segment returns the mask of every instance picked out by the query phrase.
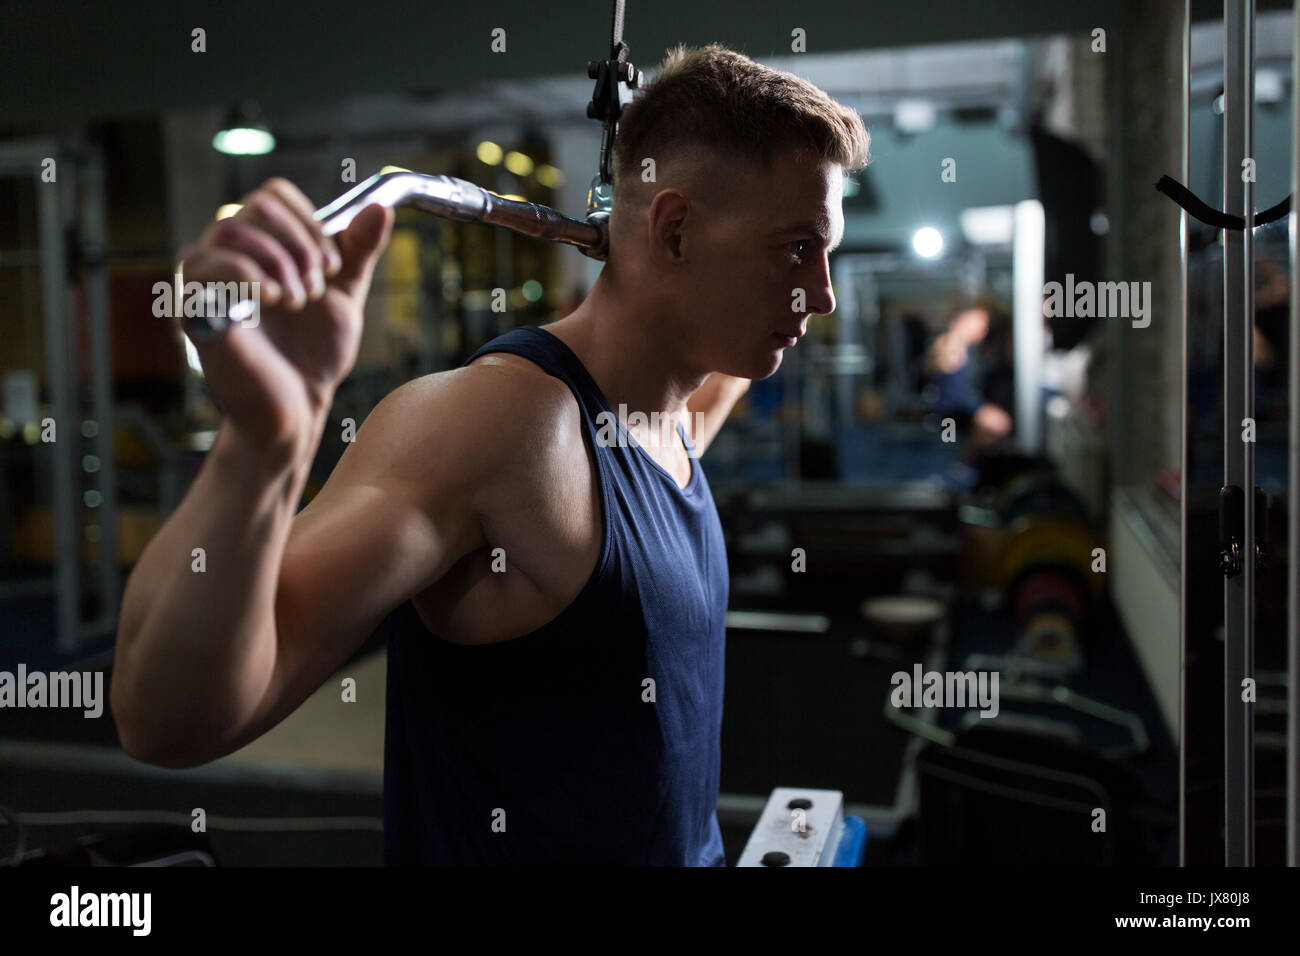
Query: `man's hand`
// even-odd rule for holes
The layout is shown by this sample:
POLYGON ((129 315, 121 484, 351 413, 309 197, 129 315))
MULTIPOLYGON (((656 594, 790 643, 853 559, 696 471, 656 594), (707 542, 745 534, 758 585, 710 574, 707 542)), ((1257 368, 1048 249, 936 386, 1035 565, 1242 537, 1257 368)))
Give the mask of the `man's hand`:
POLYGON ((236 216, 211 224, 197 242, 180 253, 180 264, 185 282, 258 282, 263 306, 258 327, 235 326, 209 342, 195 342, 208 386, 221 403, 232 425, 251 446, 263 449, 296 445, 310 439, 312 424, 327 411, 337 384, 349 373, 358 353, 364 304, 375 263, 388 241, 395 215, 383 207, 366 208, 337 238, 324 236, 308 198, 286 179, 272 179, 245 198, 236 216))
POLYGON ((993 444, 1009 435, 1013 429, 1012 419, 1004 409, 994 403, 984 403, 975 411, 972 421, 974 442, 978 448, 993 444))

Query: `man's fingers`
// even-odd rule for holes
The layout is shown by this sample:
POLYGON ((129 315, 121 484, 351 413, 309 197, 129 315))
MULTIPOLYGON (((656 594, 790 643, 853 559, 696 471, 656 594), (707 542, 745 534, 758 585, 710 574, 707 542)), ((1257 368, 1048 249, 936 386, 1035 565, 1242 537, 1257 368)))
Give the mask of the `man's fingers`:
POLYGON ((244 253, 226 248, 201 246, 187 254, 181 261, 181 270, 185 282, 266 282, 265 273, 254 258, 244 253))
POLYGON ((299 308, 307 301, 295 261, 288 251, 268 233, 237 218, 230 218, 217 224, 213 232, 218 244, 215 248, 238 252, 254 260, 267 276, 260 284, 266 305, 273 305, 279 301, 283 290, 289 290, 289 308, 299 308))
POLYGON ((325 288, 323 251, 308 229, 277 195, 268 191, 262 191, 252 197, 249 202, 234 218, 268 233, 286 249, 296 264, 296 282, 286 286, 292 295, 295 283, 302 287, 306 299, 315 300, 323 296, 325 288))
MULTIPOLYGON (((178 265, 184 282, 215 283, 237 283, 258 284, 260 289, 274 288, 274 281, 268 279, 264 271, 254 257, 230 248, 199 246, 183 255, 178 265)), ((191 335, 196 345, 207 344, 201 339, 191 335)), ((185 320, 181 318, 181 326, 185 329, 185 320)), ((275 288, 277 294, 281 291, 275 288)))
POLYGON ((332 278, 342 266, 342 258, 334 238, 324 234, 321 224, 315 217, 316 210, 311 202, 300 189, 289 180, 279 177, 275 177, 265 182, 264 187, 276 194, 301 221, 323 253, 325 274, 332 278))

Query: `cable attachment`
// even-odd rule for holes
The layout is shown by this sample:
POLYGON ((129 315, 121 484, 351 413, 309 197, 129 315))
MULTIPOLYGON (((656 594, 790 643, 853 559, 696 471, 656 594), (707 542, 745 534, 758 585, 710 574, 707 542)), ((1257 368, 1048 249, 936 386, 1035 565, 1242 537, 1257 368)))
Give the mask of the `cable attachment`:
MULTIPOLYGON (((627 59, 630 49, 623 39, 624 0, 613 0, 610 52, 606 59, 588 62, 587 76, 595 81, 592 100, 587 105, 587 117, 602 122, 602 137, 597 177, 592 179, 587 198, 586 217, 588 222, 599 225, 607 238, 609 217, 613 200, 613 155, 617 132, 617 125, 623 108, 633 100, 632 90, 639 87, 640 73, 627 59)), ((604 259, 608 253, 607 245, 580 250, 592 258, 604 259)))

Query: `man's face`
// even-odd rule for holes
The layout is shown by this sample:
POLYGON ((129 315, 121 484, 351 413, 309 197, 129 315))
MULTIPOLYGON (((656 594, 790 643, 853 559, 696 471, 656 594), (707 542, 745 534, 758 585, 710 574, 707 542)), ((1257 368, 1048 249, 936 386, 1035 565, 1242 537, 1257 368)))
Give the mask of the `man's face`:
POLYGON ((784 352, 806 332, 808 315, 833 313, 835 302, 830 282, 828 256, 843 236, 842 169, 833 163, 799 159, 790 151, 776 155, 770 169, 737 170, 736 198, 726 214, 711 216, 692 234, 676 291, 683 297, 697 355, 714 371, 754 379, 767 378, 779 368, 784 352))

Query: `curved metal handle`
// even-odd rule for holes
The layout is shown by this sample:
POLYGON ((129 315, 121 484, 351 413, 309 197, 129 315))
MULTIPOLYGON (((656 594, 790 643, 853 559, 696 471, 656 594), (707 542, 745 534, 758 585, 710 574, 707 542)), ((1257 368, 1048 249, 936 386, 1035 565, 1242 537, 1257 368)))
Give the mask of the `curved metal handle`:
MULTIPOLYGON (((595 213, 586 221, 571 219, 544 205, 504 198, 456 177, 396 171, 373 175, 317 211, 315 217, 326 235, 332 236, 344 230, 364 208, 376 204, 391 208, 412 207, 447 219, 498 225, 535 238, 572 244, 592 258, 604 260, 608 253, 608 213, 595 213)), ((238 301, 227 310, 205 310, 205 316, 185 318, 185 330, 195 341, 208 341, 232 326, 247 321, 258 313, 252 301, 238 301)))
POLYGON ((447 219, 500 225, 536 238, 569 243, 597 253, 606 243, 600 225, 567 217, 544 205, 504 198, 456 177, 396 171, 372 176, 318 211, 316 216, 327 236, 342 231, 363 208, 375 204, 391 207, 410 206, 447 219))

